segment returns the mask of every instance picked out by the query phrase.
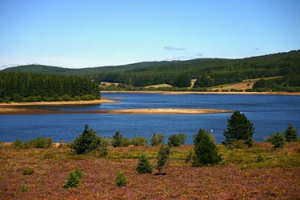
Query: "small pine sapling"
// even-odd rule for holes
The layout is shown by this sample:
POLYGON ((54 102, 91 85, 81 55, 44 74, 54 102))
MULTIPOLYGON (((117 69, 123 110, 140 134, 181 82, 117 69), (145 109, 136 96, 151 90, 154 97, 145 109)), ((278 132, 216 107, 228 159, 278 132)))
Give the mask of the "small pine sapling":
POLYGON ((290 124, 287 129, 283 132, 285 138, 287 142, 296 142, 298 140, 297 135, 297 130, 293 128, 294 127, 290 124))
POLYGON ((82 179, 83 174, 77 167, 74 172, 70 172, 69 177, 68 175, 67 183, 62 187, 66 189, 69 188, 76 188, 80 186, 81 185, 80 182, 81 177, 82 179))
POLYGON ((259 154, 257 158, 257 162, 265 162, 265 159, 259 154))
POLYGON ((165 166, 169 159, 169 157, 171 150, 169 146, 161 146, 159 152, 158 151, 157 162, 156 169, 159 171, 158 174, 163 174, 162 171, 165 167, 165 166))
POLYGON ((153 168, 146 155, 143 152, 139 158, 139 162, 137 166, 137 169, 136 169, 138 173, 143 174, 143 173, 147 173, 151 174, 153 170, 153 168))
POLYGON ((202 166, 219 164, 222 160, 222 155, 220 154, 218 154, 217 148, 214 141, 212 135, 207 132, 204 133, 203 131, 200 133, 201 132, 197 133, 202 135, 199 137, 195 136, 195 138, 202 138, 198 140, 195 139, 194 142, 195 142, 194 153, 192 164, 192 166, 197 167, 202 166))
POLYGON ((277 134, 274 134, 270 136, 267 140, 269 143, 270 141, 272 145, 273 144, 275 149, 279 148, 283 148, 284 147, 285 139, 284 135, 282 133, 278 132, 277 134))
POLYGON ((127 185, 128 181, 126 177, 127 176, 125 176, 123 171, 119 171, 117 176, 115 180, 115 184, 119 187, 125 187, 127 185))

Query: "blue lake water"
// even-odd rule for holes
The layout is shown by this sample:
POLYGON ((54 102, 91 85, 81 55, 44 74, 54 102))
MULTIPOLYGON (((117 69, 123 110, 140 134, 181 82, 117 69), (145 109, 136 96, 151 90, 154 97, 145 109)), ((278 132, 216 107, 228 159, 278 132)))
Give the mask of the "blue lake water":
MULTIPOLYGON (((88 124, 92 128, 101 136, 113 136, 116 131, 120 131, 124 137, 133 138, 133 137, 142 136, 149 139, 154 132, 158 133, 162 133, 167 137, 172 134, 177 134, 183 131, 187 136, 187 143, 192 144, 194 134, 201 128, 211 131, 215 137, 218 144, 224 140, 223 133, 227 126, 227 119, 231 116, 231 112, 226 114, 180 115, 151 115, 83 114, 27 115, 0 115, 0 141, 9 142, 19 139, 26 141, 40 137, 52 137, 55 142, 63 141, 69 142, 75 139, 84 130, 84 124, 88 124)), ((247 117, 254 125, 255 129, 254 138, 255 141, 262 141, 272 134, 283 131, 287 128, 288 124, 292 124, 296 129, 300 130, 300 96, 276 95, 242 95, 220 94, 205 94, 167 95, 154 93, 103 93, 102 97, 110 97, 114 100, 123 101, 119 103, 84 106, 66 106, 46 107, 51 109, 80 111, 87 110, 106 110, 140 108, 196 108, 238 110, 244 113, 247 117)))

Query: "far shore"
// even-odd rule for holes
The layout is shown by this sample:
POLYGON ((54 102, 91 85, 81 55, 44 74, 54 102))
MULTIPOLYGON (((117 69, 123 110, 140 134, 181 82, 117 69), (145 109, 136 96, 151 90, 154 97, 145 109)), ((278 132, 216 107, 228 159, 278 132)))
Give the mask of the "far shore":
POLYGON ((97 100, 79 101, 62 101, 44 102, 20 102, 4 103, 0 103, 0 106, 27 106, 44 105, 50 106, 52 105, 56 106, 57 105, 91 105, 96 104, 113 103, 118 103, 120 102, 111 100, 103 99, 99 99, 97 100))
POLYGON ((170 94, 181 94, 179 95, 188 94, 219 94, 221 95, 226 94, 230 94, 237 95, 235 94, 242 95, 293 95, 297 96, 300 95, 300 92, 207 92, 189 91, 101 91, 101 93, 151 93, 170 94))

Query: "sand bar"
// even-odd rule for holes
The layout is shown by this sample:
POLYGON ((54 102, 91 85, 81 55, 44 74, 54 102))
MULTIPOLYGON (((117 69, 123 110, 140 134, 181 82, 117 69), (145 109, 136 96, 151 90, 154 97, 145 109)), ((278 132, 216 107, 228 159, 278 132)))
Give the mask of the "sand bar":
POLYGON ((170 108, 148 109, 131 109, 109 110, 105 110, 83 111, 70 111, 54 110, 39 108, 30 108, 14 106, 0 106, 0 115, 29 115, 50 114, 202 114, 223 113, 231 113, 234 111, 228 110, 206 109, 194 109, 174 108, 170 108))

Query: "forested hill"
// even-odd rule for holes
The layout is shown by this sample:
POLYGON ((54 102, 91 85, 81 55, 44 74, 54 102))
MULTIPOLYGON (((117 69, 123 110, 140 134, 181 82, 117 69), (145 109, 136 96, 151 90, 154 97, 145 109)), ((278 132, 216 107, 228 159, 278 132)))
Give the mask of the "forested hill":
POLYGON ((70 75, 81 75, 93 79, 98 83, 103 81, 110 82, 117 82, 124 86, 142 87, 150 85, 161 84, 169 84, 175 87, 190 87, 190 79, 197 79, 193 89, 202 88, 207 88, 215 86, 240 82, 243 80, 252 79, 274 77, 279 77, 268 82, 264 82, 257 87, 277 88, 274 90, 285 90, 300 87, 300 50, 287 52, 240 59, 198 59, 186 61, 158 62, 151 62, 137 63, 128 65, 109 67, 102 67, 79 69, 70 69, 42 66, 21 66, 7 69, 3 71, 21 71, 41 73, 46 73, 70 75))
POLYGON ((0 102, 27 102, 50 101, 72 101, 100 99, 100 90, 98 84, 86 78, 78 77, 67 76, 53 75, 49 75, 26 73, 4 72, 0 72, 0 102))
POLYGON ((21 72, 47 74, 71 75, 82 76, 93 75, 105 72, 122 72, 130 70, 138 69, 146 67, 159 66, 165 65, 170 63, 166 61, 161 61, 163 62, 143 62, 125 65, 116 66, 112 66, 94 67, 77 69, 65 68, 54 66, 41 65, 37 64, 24 65, 8 68, 3 70, 3 71, 8 72, 21 72))

